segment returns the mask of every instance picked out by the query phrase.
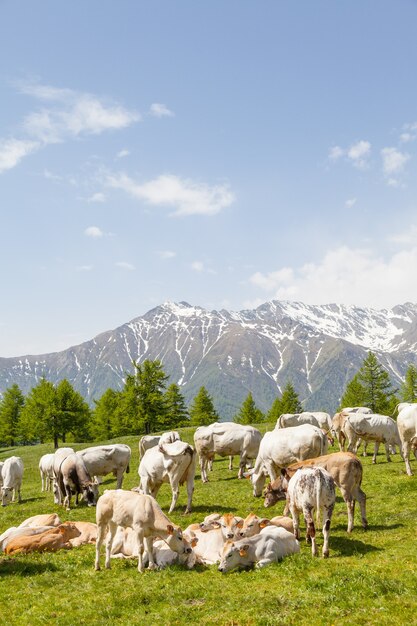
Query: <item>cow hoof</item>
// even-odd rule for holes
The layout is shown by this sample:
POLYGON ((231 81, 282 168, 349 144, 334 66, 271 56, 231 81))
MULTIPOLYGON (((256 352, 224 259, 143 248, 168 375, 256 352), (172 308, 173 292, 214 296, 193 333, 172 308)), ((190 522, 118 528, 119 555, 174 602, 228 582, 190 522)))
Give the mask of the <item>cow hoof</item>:
POLYGON ((329 552, 327 551, 325 552, 323 552, 323 558, 328 558, 329 556, 329 552))
POLYGON ((99 565, 96 565, 95 567, 95 571, 101 571, 101 569, 99 565))

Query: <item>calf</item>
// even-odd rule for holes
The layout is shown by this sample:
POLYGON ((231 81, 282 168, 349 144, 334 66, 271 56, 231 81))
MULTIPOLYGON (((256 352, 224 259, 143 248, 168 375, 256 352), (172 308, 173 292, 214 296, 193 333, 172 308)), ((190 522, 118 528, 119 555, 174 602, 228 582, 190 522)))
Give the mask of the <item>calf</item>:
POLYGON ((205 519, 199 526, 203 532, 218 528, 221 530, 224 540, 231 539, 238 539, 244 519, 231 513, 221 515, 216 513, 208 516, 205 519))
POLYGON ((52 526, 39 526, 37 527, 10 527, 0 535, 0 551, 4 552, 8 542, 15 538, 22 537, 37 535, 55 527, 52 526))
POLYGON ((70 540, 80 534, 80 532, 75 525, 69 522, 66 522, 57 527, 54 527, 38 534, 27 536, 14 537, 8 542, 5 548, 5 553, 9 555, 22 553, 24 554, 32 552, 53 552, 63 548, 71 548, 70 540))
POLYGON ((16 456, 13 456, 6 459, 1 470, 2 482, 1 490, 2 498, 2 506, 5 506, 16 499, 16 494, 17 492, 19 504, 22 501, 21 496, 21 488, 23 473, 23 462, 21 458, 16 456))
POLYGON ((311 539, 313 556, 317 556, 317 550, 315 537, 316 533, 313 516, 313 510, 324 509, 324 516, 323 531, 324 541, 322 554, 325 559, 329 554, 329 534, 332 515, 335 503, 335 481, 327 471, 320 467, 314 466, 310 467, 304 467, 296 471, 291 479, 285 469, 282 470, 281 479, 281 486, 278 491, 278 499, 287 499, 287 503, 293 519, 295 537, 299 540, 299 513, 303 512, 307 527, 307 542, 311 539))
POLYGON ((289 532, 294 533, 293 520, 286 516, 278 516, 271 519, 258 517, 255 513, 250 513, 244 520, 239 532, 239 538, 250 537, 260 533, 259 532, 265 527, 270 526, 282 527, 289 532))
POLYGON ((228 541, 224 545, 218 570, 223 573, 230 571, 236 568, 247 568, 256 565, 256 567, 261 568, 271 563, 280 561, 285 556, 296 553, 300 551, 299 543, 293 534, 282 528, 267 526, 258 534, 252 537, 243 539, 236 542, 228 541))
POLYGON ((19 528, 28 527, 51 526, 58 526, 62 523, 59 517, 55 512, 50 514, 42 514, 33 516, 23 521, 19 526, 19 528))
POLYGON ((153 540, 155 536, 164 540, 173 551, 179 554, 189 553, 191 549, 189 545, 184 543, 181 527, 173 525, 152 496, 119 489, 106 491, 98 500, 96 511, 96 519, 98 530, 96 545, 95 569, 100 570, 100 549, 107 533, 105 567, 109 569, 113 540, 118 526, 132 528, 137 537, 138 547, 138 572, 144 572, 143 553, 145 545, 149 558, 149 569, 155 568, 155 564, 153 556, 153 540))
POLYGON ((91 544, 95 544, 97 536, 97 525, 94 523, 82 521, 76 521, 72 522, 78 530, 80 534, 69 540, 70 544, 74 547, 78 547, 82 545, 91 544))
MULTIPOLYGON (((313 465, 321 467, 329 472, 342 493, 343 498, 347 505, 348 523, 347 532, 352 532, 354 524, 354 518, 355 502, 358 501, 361 509, 362 526, 366 529, 368 525, 366 514, 366 495, 361 488, 363 472, 362 463, 353 453, 347 452, 338 452, 298 462, 291 465, 287 468, 287 472, 290 477, 300 468, 313 465)), ((264 507, 269 507, 275 504, 278 500, 275 489, 279 489, 281 483, 279 479, 268 484, 265 493, 264 507)))

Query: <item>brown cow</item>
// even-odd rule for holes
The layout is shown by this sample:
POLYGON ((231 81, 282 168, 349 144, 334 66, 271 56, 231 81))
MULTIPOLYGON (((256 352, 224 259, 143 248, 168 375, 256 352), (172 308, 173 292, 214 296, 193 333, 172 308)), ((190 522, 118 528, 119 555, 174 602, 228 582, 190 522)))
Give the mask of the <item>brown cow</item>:
POLYGON ((80 532, 75 525, 69 522, 66 522, 58 526, 36 535, 17 537, 9 541, 5 549, 5 553, 9 555, 16 554, 24 554, 34 552, 53 552, 63 548, 68 549, 72 547, 69 541, 73 538, 78 536, 80 532))
POLYGON ((271 519, 258 517, 255 513, 250 513, 244 520, 239 533, 239 538, 250 537, 259 533, 264 528, 267 526, 275 526, 284 528, 289 532, 293 533, 294 531, 293 522, 291 518, 286 516, 277 516, 271 519))
MULTIPOLYGON (((359 502, 361 510, 362 525, 365 529, 368 524, 366 517, 366 494, 362 491, 361 486, 363 471, 361 462, 354 453, 346 452, 337 452, 292 464, 286 469, 290 477, 300 468, 313 465, 321 467, 327 470, 331 475, 340 489, 347 506, 348 518, 348 525, 347 532, 351 532, 354 524, 354 518, 355 500, 359 502)), ((278 480, 269 483, 266 489, 264 507, 270 507, 278 501, 277 494, 273 493, 278 489, 281 478, 276 479, 278 480)))

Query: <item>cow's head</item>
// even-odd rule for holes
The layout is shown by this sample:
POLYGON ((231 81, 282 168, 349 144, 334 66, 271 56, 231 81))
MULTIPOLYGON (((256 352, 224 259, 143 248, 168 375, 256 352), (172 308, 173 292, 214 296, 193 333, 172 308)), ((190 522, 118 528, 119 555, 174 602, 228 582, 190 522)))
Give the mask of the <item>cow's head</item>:
POLYGON ((164 539, 168 546, 179 555, 189 554, 192 552, 192 548, 189 542, 184 539, 183 534, 181 527, 168 524, 166 528, 167 535, 164 539))
POLYGON ((227 541, 224 545, 222 552, 220 563, 218 569, 221 573, 225 573, 239 567, 247 567, 251 564, 248 555, 249 545, 242 542, 235 543, 231 541, 227 541))
POLYGON ((253 487, 253 493, 254 497, 260 497, 262 494, 262 490, 264 486, 266 478, 266 472, 263 467, 259 471, 255 471, 255 468, 249 470, 243 474, 245 478, 251 480, 253 487))
POLYGON ((86 501, 88 506, 95 506, 97 502, 98 498, 98 485, 92 482, 88 482, 83 488, 83 499, 86 501))
POLYGON ((12 500, 13 490, 12 488, 3 487, 1 488, 2 506, 5 506, 9 504, 12 500))
POLYGON ((277 502, 281 500, 285 500, 287 496, 287 492, 288 482, 290 480, 290 476, 285 468, 281 470, 281 476, 272 483, 268 484, 264 492, 264 506, 267 508, 273 505, 277 502))
POLYGON ((268 525, 270 525, 270 520, 266 518, 260 518, 256 515, 254 513, 250 513, 245 519, 242 524, 240 529, 239 536, 242 538, 246 537, 250 537, 260 532, 264 528, 268 525))

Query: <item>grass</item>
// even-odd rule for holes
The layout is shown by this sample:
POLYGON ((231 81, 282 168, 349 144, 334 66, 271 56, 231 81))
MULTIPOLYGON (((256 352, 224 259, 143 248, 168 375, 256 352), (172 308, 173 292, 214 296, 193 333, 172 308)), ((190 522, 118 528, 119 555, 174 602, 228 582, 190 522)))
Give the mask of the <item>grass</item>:
MULTIPOLYGON (((0 558, 0 594, 3 622, 10 626, 65 625, 138 624, 267 625, 389 625, 415 623, 417 577, 416 518, 416 477, 408 477, 398 454, 389 464, 381 453, 375 466, 371 464, 371 457, 365 458, 363 488, 367 495, 367 515, 370 525, 366 532, 358 524, 350 536, 346 533, 347 517, 345 502, 339 496, 331 524, 330 559, 312 558, 310 549, 303 540, 300 553, 259 571, 237 572, 221 575, 215 566, 199 567, 190 571, 174 566, 161 571, 138 574, 136 561, 113 561, 111 571, 94 572, 94 545, 54 554, 23 555, 0 558)), ((229 473, 226 459, 217 459, 208 484, 203 485, 197 472, 193 512, 185 517, 182 513, 186 503, 185 489, 181 488, 178 510, 169 517, 184 527, 212 512, 233 512, 245 517, 249 511, 272 516, 282 513, 284 503, 265 511, 262 499, 253 498, 250 483, 236 479, 237 470, 229 473)), ((21 504, 14 503, 0 510, 0 532, 34 514, 58 511, 62 519, 95 521, 94 510, 82 505, 67 512, 54 505, 52 494, 41 494, 37 465, 42 454, 53 451, 50 445, 0 450, 0 460, 15 454, 22 457, 25 467, 21 504)), ((132 447, 131 473, 126 475, 124 487, 128 489, 138 484, 138 437, 119 439, 132 447)), ((169 487, 164 485, 158 498, 164 510, 168 510, 171 497, 169 487)), ((183 429, 183 439, 192 441, 192 429, 183 429)), ((102 488, 115 488, 115 480, 107 479, 102 488)), ((359 513, 355 512, 355 523, 360 524, 359 513)), ((77 450, 86 445, 73 445, 77 450)))

